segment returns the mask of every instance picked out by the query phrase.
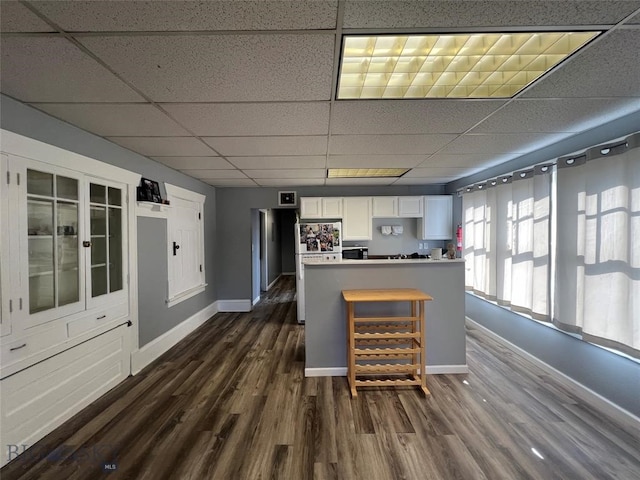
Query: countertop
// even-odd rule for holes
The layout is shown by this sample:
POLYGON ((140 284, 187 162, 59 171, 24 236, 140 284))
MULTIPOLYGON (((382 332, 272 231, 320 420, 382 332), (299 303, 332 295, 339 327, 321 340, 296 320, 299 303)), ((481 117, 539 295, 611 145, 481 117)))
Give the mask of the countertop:
POLYGON ((465 263, 464 259, 457 258, 452 260, 446 259, 437 260, 427 259, 417 259, 407 258, 405 259, 377 259, 355 260, 345 259, 338 261, 321 261, 305 260, 304 262, 305 266, 320 266, 351 265, 358 265, 365 266, 369 265, 402 264, 418 264, 422 265, 445 264, 452 264, 465 263))

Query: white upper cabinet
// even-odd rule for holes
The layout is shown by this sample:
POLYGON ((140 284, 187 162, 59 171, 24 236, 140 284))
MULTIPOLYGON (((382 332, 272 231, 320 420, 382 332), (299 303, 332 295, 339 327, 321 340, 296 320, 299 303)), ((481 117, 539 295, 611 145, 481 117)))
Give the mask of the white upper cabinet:
POLYGON ((343 240, 347 241, 354 240, 372 240, 372 197, 343 197, 343 219, 342 223, 343 233, 343 240))
POLYGON ((343 214, 343 201, 342 197, 323 197, 321 203, 322 218, 329 218, 333 219, 342 218, 343 214))
POLYGON ((398 217, 398 197, 394 196, 381 196, 372 198, 373 218, 393 218, 398 217))
POLYGON ((452 223, 453 213, 453 197, 450 195, 431 195, 429 196, 424 196, 424 218, 418 220, 418 234, 424 240, 449 240, 453 238, 453 227, 452 223))
POLYGON ((422 196, 402 196, 398 198, 398 217, 418 218, 422 218, 424 214, 424 210, 423 208, 424 202, 422 196))
POLYGON ((300 197, 300 218, 305 219, 322 218, 322 197, 300 197))
POLYGON ((342 197, 300 197, 300 215, 301 219, 339 219, 343 217, 342 197))

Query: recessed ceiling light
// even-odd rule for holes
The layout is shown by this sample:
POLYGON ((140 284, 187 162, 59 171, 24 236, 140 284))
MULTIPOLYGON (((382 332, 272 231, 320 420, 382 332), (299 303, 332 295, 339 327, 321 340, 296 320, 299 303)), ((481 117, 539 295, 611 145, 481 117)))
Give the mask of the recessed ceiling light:
POLYGON ((403 168, 330 168, 328 171, 328 178, 360 178, 383 177, 400 177, 406 173, 409 169, 403 168))
POLYGON ((597 31, 579 32, 541 32, 454 34, 436 35, 388 35, 370 36, 344 35, 337 99, 425 98, 510 98, 593 39, 601 32, 597 31))

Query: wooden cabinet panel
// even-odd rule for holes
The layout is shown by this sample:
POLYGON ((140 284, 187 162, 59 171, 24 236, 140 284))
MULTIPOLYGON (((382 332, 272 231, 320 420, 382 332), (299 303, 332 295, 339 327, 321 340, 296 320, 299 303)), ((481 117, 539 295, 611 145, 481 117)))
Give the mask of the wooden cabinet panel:
POLYGON ((424 201, 422 196, 402 196, 398 198, 398 217, 417 218, 422 218, 424 214, 424 201))
POLYGON ((381 196, 377 197, 372 197, 372 206, 373 218, 393 218, 398 217, 398 197, 394 196, 381 196))
POLYGON ((424 217, 418 221, 418 233, 423 240, 449 240, 453 238, 453 227, 452 223, 453 213, 453 197, 449 195, 424 196, 424 217))
POLYGON ((343 240, 372 240, 372 197, 343 197, 343 240))

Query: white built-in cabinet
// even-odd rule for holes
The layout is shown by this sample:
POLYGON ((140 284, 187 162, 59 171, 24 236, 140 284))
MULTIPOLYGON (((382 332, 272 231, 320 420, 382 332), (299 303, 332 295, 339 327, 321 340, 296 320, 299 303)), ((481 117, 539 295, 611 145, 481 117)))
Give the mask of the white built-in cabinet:
MULTIPOLYGON (((0 234, 0 376, 3 394, 0 404, 2 428, 1 444, 32 444, 128 375, 131 349, 137 339, 131 327, 130 246, 135 237, 131 232, 133 208, 129 201, 141 176, 55 147, 2 130, 0 217, 2 228, 0 234)), ((3 450, 0 466, 8 461, 3 450)))
POLYGON ((342 197, 302 197, 300 200, 300 216, 304 219, 335 219, 343 217, 342 197))
POLYGON ((453 197, 450 195, 430 195, 423 197, 424 205, 424 217, 418 220, 418 234, 422 240, 449 240, 453 238, 453 227, 452 223, 453 207, 453 197))
POLYGON ((372 197, 343 197, 342 235, 344 241, 359 240, 372 240, 372 197))

